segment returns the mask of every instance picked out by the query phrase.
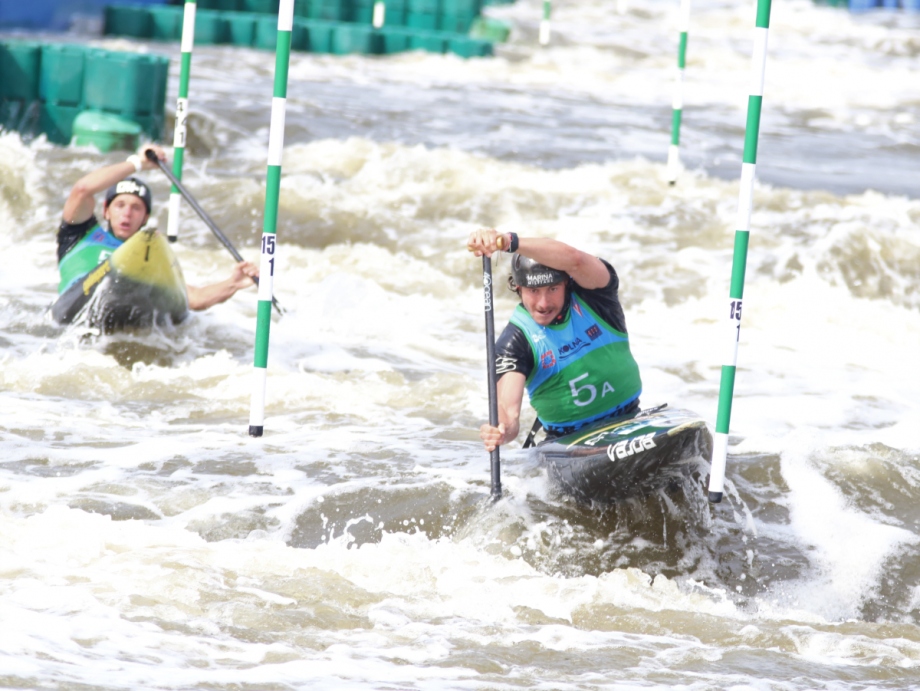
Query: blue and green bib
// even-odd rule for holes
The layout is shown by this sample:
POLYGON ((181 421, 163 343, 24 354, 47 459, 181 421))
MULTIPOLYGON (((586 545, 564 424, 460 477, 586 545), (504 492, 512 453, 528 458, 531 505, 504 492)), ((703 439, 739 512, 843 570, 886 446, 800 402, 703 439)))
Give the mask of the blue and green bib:
POLYGON ((124 242, 97 224, 60 260, 59 265, 60 281, 58 290, 60 294, 95 268, 124 243, 124 242))
POLYGON ((562 323, 546 326, 538 325, 522 305, 518 306, 509 320, 524 333, 533 351, 535 367, 526 380, 528 394, 540 420, 546 428, 577 427, 608 416, 639 398, 642 388, 638 365, 630 352, 628 335, 609 326, 579 297, 573 293, 567 318, 562 323))

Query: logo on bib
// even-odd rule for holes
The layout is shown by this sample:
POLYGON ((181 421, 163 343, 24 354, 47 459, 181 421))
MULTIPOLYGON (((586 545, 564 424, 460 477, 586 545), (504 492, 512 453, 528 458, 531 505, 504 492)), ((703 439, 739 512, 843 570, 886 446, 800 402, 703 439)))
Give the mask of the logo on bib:
POLYGON ((565 359, 575 354, 588 345, 589 344, 580 338, 576 338, 571 342, 559 348, 559 359, 565 359))

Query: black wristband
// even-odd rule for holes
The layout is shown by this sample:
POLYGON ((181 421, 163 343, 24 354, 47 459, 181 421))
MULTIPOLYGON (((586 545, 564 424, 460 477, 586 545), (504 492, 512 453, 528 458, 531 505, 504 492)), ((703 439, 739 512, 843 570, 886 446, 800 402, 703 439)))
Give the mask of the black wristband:
POLYGON ((513 232, 509 232, 510 240, 510 244, 508 250, 509 253, 513 253, 516 252, 519 246, 519 239, 517 234, 513 232))

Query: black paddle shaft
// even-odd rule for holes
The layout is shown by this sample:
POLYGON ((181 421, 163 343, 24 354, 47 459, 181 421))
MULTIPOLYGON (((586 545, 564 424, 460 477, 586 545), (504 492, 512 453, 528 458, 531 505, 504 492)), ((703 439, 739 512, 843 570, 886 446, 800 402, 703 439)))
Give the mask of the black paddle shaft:
MULTIPOLYGON (((182 183, 156 154, 152 149, 146 149, 145 154, 147 159, 155 163, 162 171, 218 239, 230 252, 237 262, 244 262, 243 258, 230 241, 222 232, 182 183)), ((284 313, 276 299, 272 295, 272 303, 280 314, 284 313)), ((259 285, 259 277, 253 277, 254 284, 259 285)))
MULTIPOLYGON (((487 371, 489 402, 489 424, 494 427, 498 427, 499 423, 497 393, 497 379, 495 361, 495 339, 491 259, 487 256, 483 256, 483 279, 487 361, 487 371)), ((500 472, 500 457, 499 446, 490 452, 491 468, 491 496, 494 502, 501 498, 502 494, 500 472)))

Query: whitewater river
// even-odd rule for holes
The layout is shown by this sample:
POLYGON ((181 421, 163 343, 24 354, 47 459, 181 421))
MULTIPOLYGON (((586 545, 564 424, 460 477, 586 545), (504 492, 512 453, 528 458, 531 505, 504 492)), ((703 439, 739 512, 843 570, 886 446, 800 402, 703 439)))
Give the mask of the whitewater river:
MULTIPOLYGON (((480 262, 464 251, 466 234, 480 225, 561 239, 610 260, 619 272, 633 350, 643 372, 645 406, 663 403, 696 411, 715 424, 754 28, 754 5, 700 0, 691 17, 682 138, 685 171, 671 188, 665 176, 679 22, 677 0, 616 7, 612 0, 571 0, 555 8, 552 46, 535 46, 541 2, 491 10, 514 25, 511 41, 486 60, 415 54, 384 57, 292 56, 274 293, 288 313, 272 322, 263 438, 248 437, 256 316, 255 289, 163 332, 105 337, 53 325, 46 311, 56 293, 55 231, 70 185, 85 172, 124 156, 0 135, 0 219, 6 240, 0 275, 0 687, 20 689, 383 690, 920 689, 920 15, 894 12, 860 16, 798 0, 774 4, 725 497, 719 506, 706 502, 706 465, 681 488, 602 511, 563 498, 518 442, 502 451, 503 501, 489 504, 489 461, 476 432, 487 412, 480 262)), ((185 183, 244 256, 258 259, 274 55, 213 45, 195 50, 185 183)), ((190 284, 224 278, 233 260, 186 205, 177 252, 190 284)), ((168 111, 178 91, 178 45, 53 36, 172 57, 168 111)), ((168 183, 150 171, 160 228, 165 228, 168 183)), ((515 307, 514 295, 501 290, 496 307, 499 329, 515 307)), ((494 262, 499 282, 509 269, 505 256, 494 262)))

